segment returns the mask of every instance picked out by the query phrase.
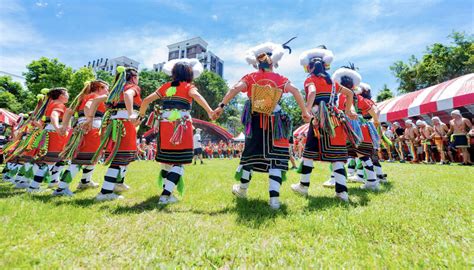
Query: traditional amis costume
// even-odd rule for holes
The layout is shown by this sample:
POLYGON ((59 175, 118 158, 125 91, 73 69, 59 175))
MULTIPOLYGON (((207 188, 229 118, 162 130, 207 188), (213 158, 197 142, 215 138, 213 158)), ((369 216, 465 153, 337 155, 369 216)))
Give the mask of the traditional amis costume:
POLYGON ((66 105, 69 97, 66 88, 52 88, 46 95, 46 100, 35 116, 33 120, 41 121, 42 129, 35 133, 31 152, 35 151, 33 165, 34 178, 31 182, 27 191, 32 193, 42 191, 39 186, 45 178, 50 184, 49 187, 55 186, 58 182, 59 175, 62 168, 65 164, 59 154, 63 149, 67 141, 67 134, 61 130, 62 124, 62 118, 66 110, 66 105))
MULTIPOLYGON (((391 140, 384 135, 378 122, 378 116, 376 112, 376 104, 372 100, 371 91, 371 87, 369 84, 361 82, 359 86, 359 90, 357 91, 357 95, 365 99, 360 103, 367 103, 366 107, 370 106, 370 110, 360 110, 362 113, 362 118, 360 118, 361 127, 364 138, 368 135, 371 139, 373 148, 370 157, 372 161, 376 175, 377 180, 381 183, 387 182, 386 176, 387 175, 383 173, 381 164, 378 157, 378 150, 381 146, 382 143, 391 146, 392 144, 391 140), (373 115, 377 117, 375 118, 368 112, 372 110, 373 115), (377 122, 377 126, 373 123, 377 122)), ((360 178, 360 172, 358 166, 358 174, 357 178, 361 179, 360 178)), ((364 173, 367 175, 367 172, 364 173)))
POLYGON ((247 52, 246 60, 251 65, 255 67, 258 71, 245 75, 240 81, 226 96, 220 105, 221 109, 239 92, 245 93, 249 98, 245 104, 242 119, 245 129, 245 145, 235 177, 240 183, 233 186, 233 193, 238 197, 246 197, 248 188, 253 171, 269 173, 269 193, 270 199, 269 204, 271 208, 276 209, 280 207, 279 197, 281 184, 286 178, 286 173, 288 169, 289 153, 289 139, 292 134, 292 125, 290 116, 284 112, 279 104, 282 94, 288 92, 292 93, 302 110, 303 117, 309 120, 309 116, 304 106, 304 102, 299 92, 286 77, 273 72, 273 68, 278 67, 278 63, 284 55, 286 44, 282 45, 268 42, 254 47, 247 52))
POLYGON ((196 59, 184 59, 169 60, 163 67, 163 71, 172 77, 172 81, 164 84, 153 93, 146 97, 140 109, 140 117, 144 117, 149 104, 155 100, 159 100, 159 104, 155 108, 155 113, 154 126, 158 129, 156 144, 156 161, 163 165, 158 177, 158 185, 163 188, 158 204, 165 204, 174 203, 178 201, 173 193, 176 186, 178 191, 182 195, 184 191, 184 169, 183 165, 192 163, 193 157, 193 130, 191 112, 193 98, 208 112, 211 117, 212 110, 202 96, 197 92, 197 88, 192 84, 192 80, 197 78, 203 71, 203 65, 196 59))
MULTIPOLYGON (((20 118, 16 124, 12 133, 12 141, 5 145, 3 149, 3 153, 5 158, 6 165, 2 173, 3 175, 3 181, 10 182, 16 185, 19 181, 30 182, 26 180, 28 179, 23 179, 26 175, 27 170, 30 174, 28 178, 32 179, 33 176, 32 171, 32 164, 24 159, 21 158, 21 155, 25 149, 27 145, 27 139, 33 128, 30 123, 32 118, 24 114, 19 114, 20 118)), ((42 95, 40 98, 43 99, 42 95)))
MULTIPOLYGON (((301 175, 300 182, 291 186, 292 190, 300 195, 307 196, 310 183, 310 176, 313 169, 313 161, 324 161, 331 162, 335 183, 336 198, 346 201, 349 200, 347 192, 346 179, 346 174, 344 164, 348 156, 346 142, 348 139, 358 144, 358 138, 353 132, 346 116, 336 105, 336 99, 338 94, 348 95, 351 99, 353 94, 339 84, 335 84, 327 72, 333 59, 333 53, 324 46, 319 46, 321 47, 303 52, 300 57, 300 63, 309 74, 304 84, 305 91, 307 96, 307 103, 310 104, 313 117, 308 130, 307 139, 304 149, 303 158, 298 171, 301 175), (315 97, 313 101, 308 97, 315 97)), ((360 81, 360 76, 355 78, 357 85, 360 81)), ((352 78, 354 74, 345 74, 352 78)))
POLYGON ((34 176, 32 161, 37 149, 31 149, 34 141, 35 134, 41 131, 38 126, 33 125, 34 119, 39 110, 47 99, 45 96, 49 89, 42 89, 41 92, 45 94, 37 94, 37 103, 34 110, 28 116, 24 115, 18 124, 14 133, 16 138, 14 142, 3 149, 6 153, 5 157, 7 161, 12 161, 16 165, 8 174, 11 178, 12 183, 14 183, 16 189, 27 189, 34 176))
MULTIPOLYGON (((92 159, 92 163, 97 162, 105 149, 105 165, 110 165, 105 175, 103 185, 101 191, 96 197, 97 201, 122 199, 123 197, 115 192, 128 190, 128 186, 124 184, 124 179, 129 163, 135 160, 137 148, 136 142, 137 138, 136 131, 136 127, 138 116, 138 110, 141 104, 141 91, 138 85, 138 73, 136 69, 119 66, 117 72, 114 84, 106 100, 107 109, 102 120, 101 142, 92 159), (126 103, 126 98, 131 99, 131 104, 126 103)), ((92 108, 90 114, 95 116, 96 110, 102 100, 97 98, 93 102, 92 108)))
MULTIPOLYGON (((367 180, 361 188, 364 189, 379 190, 379 181, 375 172, 372 157, 377 152, 373 149, 378 149, 380 142, 377 130, 373 122, 370 121, 372 114, 375 115, 374 106, 375 105, 373 101, 362 96, 362 89, 355 79, 361 76, 355 71, 353 65, 349 68, 341 68, 336 71, 333 76, 334 80, 346 87, 356 91, 353 101, 354 107, 358 115, 358 119, 350 121, 353 128, 362 138, 361 142, 357 145, 349 141, 347 142, 349 155, 354 158, 358 157, 364 168, 367 180)), ((345 109, 344 97, 341 97, 339 101, 339 109, 345 109)), ((360 178, 360 171, 359 169, 354 181, 363 182, 364 178, 360 178)), ((368 88, 371 86, 365 85, 361 86, 368 88)))
MULTIPOLYGON (((69 122, 70 115, 74 115, 74 121, 72 135, 60 155, 65 160, 69 160, 72 162, 66 171, 62 174, 58 189, 52 194, 56 196, 71 196, 74 194, 69 190, 69 185, 77 173, 82 169, 83 174, 81 181, 78 186, 77 189, 95 188, 99 186, 91 180, 96 162, 93 158, 96 151, 100 145, 100 131, 102 120, 106 110, 105 102, 100 102, 94 115, 89 117, 92 122, 92 128, 89 130, 85 130, 82 124, 86 122, 88 115, 86 115, 86 105, 90 106, 93 100, 99 97, 105 97, 108 93, 108 85, 105 81, 95 80, 97 81, 87 82, 84 88, 74 100, 67 113, 68 117, 64 120, 69 122)), ((65 124, 69 127, 69 123, 65 124)))

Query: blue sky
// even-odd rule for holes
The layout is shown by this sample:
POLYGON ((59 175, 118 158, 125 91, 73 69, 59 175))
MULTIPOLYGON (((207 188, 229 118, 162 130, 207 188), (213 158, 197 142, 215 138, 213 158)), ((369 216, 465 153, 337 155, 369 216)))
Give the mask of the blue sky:
POLYGON ((388 68, 396 60, 406 60, 411 55, 421 56, 428 45, 436 42, 447 43, 452 29, 472 34, 474 29, 473 8, 474 1, 409 0, 325 1, 246 1, 227 1, 139 0, 135 1, 107 0, 34 0, 28 1, 0 0, 0 70, 16 74, 23 72, 27 63, 42 56, 55 57, 74 68, 81 67, 89 61, 102 57, 128 56, 141 62, 141 68, 151 68, 153 64, 167 60, 167 44, 198 36, 204 38, 209 44, 208 48, 225 61, 224 78, 232 85, 246 73, 253 70, 244 62, 244 52, 250 47, 266 41, 283 42, 294 36, 299 37, 292 42, 293 54, 284 56, 278 72, 288 77, 296 86, 301 87, 306 75, 299 64, 298 57, 302 51, 324 44, 335 53, 335 60, 330 71, 351 61, 355 63, 365 82, 369 83, 376 92, 386 83, 394 90, 398 84, 388 68))

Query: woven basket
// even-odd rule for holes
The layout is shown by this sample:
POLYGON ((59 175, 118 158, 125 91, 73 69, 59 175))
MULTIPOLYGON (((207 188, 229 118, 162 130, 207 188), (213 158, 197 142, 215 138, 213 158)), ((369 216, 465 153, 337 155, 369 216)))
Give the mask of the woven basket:
POLYGON ((261 113, 267 115, 271 115, 282 95, 282 90, 278 88, 267 85, 261 86, 263 85, 253 84, 251 89, 252 93, 251 95, 252 109, 252 113, 256 112, 261 113))

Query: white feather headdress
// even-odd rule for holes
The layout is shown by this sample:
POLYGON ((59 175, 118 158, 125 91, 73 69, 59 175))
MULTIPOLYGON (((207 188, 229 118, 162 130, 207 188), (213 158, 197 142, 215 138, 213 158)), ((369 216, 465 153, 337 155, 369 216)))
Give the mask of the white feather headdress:
POLYGON ((310 62, 312 58, 318 57, 320 58, 329 66, 332 62, 334 58, 332 51, 326 49, 320 48, 316 48, 314 49, 308 50, 303 52, 300 56, 300 63, 303 67, 309 65, 310 62))
POLYGON ((192 67, 193 73, 193 79, 195 79, 201 75, 204 69, 202 64, 200 63, 198 59, 194 58, 190 59, 186 58, 181 58, 183 59, 175 59, 171 60, 164 64, 163 68, 163 72, 168 75, 170 76, 172 75, 172 71, 176 63, 185 63, 192 67))
POLYGON ((359 86, 356 88, 354 92, 357 94, 361 94, 364 90, 367 91, 371 91, 371 86, 369 84, 362 82, 360 82, 359 86))
POLYGON ((356 71, 352 69, 346 68, 342 67, 344 68, 340 68, 335 71, 332 76, 332 80, 340 84, 341 83, 341 79, 343 76, 347 76, 351 78, 353 81, 353 85, 354 89, 357 89, 362 79, 360 74, 356 71))
POLYGON ((256 69, 258 64, 257 57, 263 53, 271 53, 271 59, 274 67, 278 67, 278 63, 281 59, 285 53, 284 49, 281 44, 277 44, 270 42, 266 42, 250 49, 246 52, 246 55, 245 59, 249 65, 253 65, 256 69))
POLYGON ((359 84, 359 87, 363 90, 369 91, 371 90, 371 86, 369 84, 362 82, 359 84))

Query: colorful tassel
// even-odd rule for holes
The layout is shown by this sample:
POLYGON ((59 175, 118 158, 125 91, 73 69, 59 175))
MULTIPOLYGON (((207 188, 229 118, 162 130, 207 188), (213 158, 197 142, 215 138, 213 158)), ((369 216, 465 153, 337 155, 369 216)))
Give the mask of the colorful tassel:
POLYGON ((177 184, 177 190, 181 196, 183 196, 185 191, 185 183, 183 175, 182 177, 181 175, 177 184))
POLYGON ((119 66, 118 68, 117 66, 117 72, 119 73, 119 77, 118 78, 115 82, 111 90, 106 102, 108 104, 117 104, 120 100, 120 96, 123 91, 124 87, 126 83, 126 74, 125 69, 123 66, 119 66))
POLYGON ((240 182, 241 179, 243 174, 243 169, 241 168, 243 168, 240 164, 237 168, 236 173, 235 171, 234 178, 235 180, 240 182))
POLYGON ((252 123, 251 106, 251 101, 249 100, 248 99, 245 103, 242 114, 241 119, 242 124, 243 124, 245 129, 245 133, 246 137, 251 138, 252 134, 252 130, 251 127, 252 123))
POLYGON ((76 129, 75 127, 73 134, 64 148, 64 149, 59 155, 61 158, 67 160, 72 159, 76 157, 79 149, 79 146, 83 143, 84 131, 82 128, 78 127, 76 129))
POLYGON ((182 143, 182 140, 185 132, 187 128, 186 121, 182 119, 181 121, 177 121, 175 124, 175 127, 174 132, 170 139, 170 143, 174 145, 178 145, 182 143))

